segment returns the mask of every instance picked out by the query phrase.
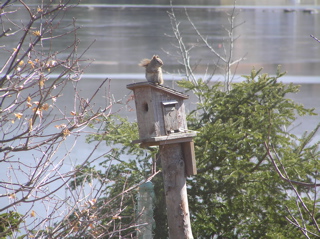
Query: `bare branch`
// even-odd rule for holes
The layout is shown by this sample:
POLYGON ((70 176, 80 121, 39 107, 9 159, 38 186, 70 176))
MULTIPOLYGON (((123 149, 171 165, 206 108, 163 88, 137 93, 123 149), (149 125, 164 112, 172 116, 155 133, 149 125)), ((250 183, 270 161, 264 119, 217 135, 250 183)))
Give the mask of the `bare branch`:
MULTIPOLYGON (((281 168, 284 173, 284 176, 278 167, 270 151, 268 144, 265 142, 264 144, 267 151, 269 157, 276 171, 280 177, 280 178, 289 183, 297 198, 297 201, 301 204, 304 211, 305 212, 306 212, 310 219, 312 223, 316 228, 317 231, 320 232, 320 228, 315 217, 314 210, 311 212, 308 207, 305 203, 300 194, 294 186, 295 185, 306 187, 315 188, 319 186, 320 186, 320 184, 315 183, 313 184, 301 182, 293 180, 290 179, 283 164, 282 164, 279 156, 273 146, 272 148, 274 153, 277 158, 279 164, 280 164, 281 168)), ((300 230, 302 230, 305 235, 306 235, 307 231, 305 224, 303 227, 298 224, 300 223, 295 222, 294 225, 297 225, 300 230)), ((300 216, 303 223, 304 221, 303 214, 300 209, 300 212, 300 216)), ((298 204, 297 203, 297 207, 299 210, 300 208, 298 204)), ((316 201, 313 202, 316 203, 316 201)))
POLYGON ((79 40, 77 34, 78 27, 75 20, 69 23, 62 21, 72 1, 62 0, 55 4, 51 1, 44 1, 38 6, 29 5, 25 0, 15 1, 17 8, 13 11, 5 11, 12 1, 6 1, 2 6, 0 26, 2 30, 0 36, 12 39, 11 43, 1 47, 3 64, 0 68, 1 77, 0 82, 0 150, 2 157, 0 161, 3 169, 0 181, 0 217, 11 211, 17 213, 17 225, 4 228, 0 233, 0 237, 19 236, 18 230, 26 232, 28 237, 46 238, 63 238, 67 236, 78 238, 89 234, 95 237, 114 234, 136 226, 134 216, 129 224, 121 223, 112 230, 101 220, 110 220, 110 225, 116 221, 113 216, 126 210, 126 206, 117 199, 127 197, 136 186, 127 188, 124 184, 123 192, 117 196, 105 199, 105 188, 113 184, 97 172, 86 174, 87 166, 105 158, 110 152, 106 149, 102 154, 97 151, 104 141, 98 141, 79 156, 79 162, 74 158, 70 159, 72 152, 78 150, 77 142, 87 134, 84 130, 93 123, 104 125, 105 121, 113 112, 113 101, 110 96, 110 79, 103 80, 91 94, 83 97, 78 84, 86 67, 92 63, 83 58, 94 41, 82 52, 78 52, 79 40), (96 98, 102 96, 102 92, 107 94, 106 105, 100 106, 95 105, 96 98), (68 43, 60 47, 56 42, 62 37, 68 37, 68 43), (26 17, 23 21, 15 19, 13 14, 18 14, 22 11, 26 17), (63 101, 66 94, 70 104, 66 107, 63 101), (104 198, 102 205, 97 206, 99 198, 104 198), (81 176, 85 177, 81 184, 77 184, 81 176))
POLYGON ((320 43, 320 39, 319 39, 313 35, 310 35, 313 39, 320 43))
MULTIPOLYGON (((302 186, 307 187, 314 188, 320 186, 320 184, 315 183, 308 183, 292 180, 288 178, 289 177, 283 175, 281 171, 278 167, 270 151, 270 149, 267 143, 265 142, 264 144, 267 151, 269 157, 276 171, 280 177, 282 179, 288 182, 293 184, 302 186)), ((273 152, 277 158, 280 165, 284 168, 277 153, 276 152, 276 151, 272 146, 273 152)))

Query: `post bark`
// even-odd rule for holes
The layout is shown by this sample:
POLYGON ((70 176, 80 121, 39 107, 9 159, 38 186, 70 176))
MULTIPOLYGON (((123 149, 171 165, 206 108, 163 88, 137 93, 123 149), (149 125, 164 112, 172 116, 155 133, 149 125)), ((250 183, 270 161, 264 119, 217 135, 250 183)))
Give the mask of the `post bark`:
POLYGON ((187 195, 186 181, 185 166, 185 162, 183 152, 182 145, 178 143, 174 144, 160 145, 160 155, 163 172, 164 185, 166 202, 167 210, 167 215, 169 231, 169 239, 193 239, 191 227, 190 218, 187 195))

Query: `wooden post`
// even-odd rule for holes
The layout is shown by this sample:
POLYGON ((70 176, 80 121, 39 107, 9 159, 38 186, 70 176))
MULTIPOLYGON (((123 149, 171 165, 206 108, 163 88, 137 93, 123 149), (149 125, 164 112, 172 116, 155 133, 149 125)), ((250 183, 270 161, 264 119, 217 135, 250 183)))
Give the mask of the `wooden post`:
POLYGON ((156 85, 149 82, 139 82, 126 86, 134 92, 137 115, 139 134, 139 140, 134 140, 133 143, 140 143, 140 147, 145 147, 159 145, 160 154, 163 172, 169 231, 169 239, 193 239, 191 227, 187 196, 186 181, 186 176, 191 176, 197 174, 194 146, 192 138, 197 135, 195 131, 188 131, 185 111, 184 100, 189 97, 182 93, 161 85, 156 85))
POLYGON ((185 162, 183 153, 182 144, 174 144, 160 145, 160 155, 163 172, 164 184, 166 201, 167 211, 167 215, 169 231, 169 239, 193 239, 191 227, 188 203, 186 185, 185 162))

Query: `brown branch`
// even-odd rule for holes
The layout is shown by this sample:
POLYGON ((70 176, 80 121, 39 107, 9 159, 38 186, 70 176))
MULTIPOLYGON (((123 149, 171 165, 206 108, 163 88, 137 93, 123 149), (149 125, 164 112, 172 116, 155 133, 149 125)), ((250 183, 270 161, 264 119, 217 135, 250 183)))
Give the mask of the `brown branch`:
MULTIPOLYGON (((297 185, 301 186, 314 188, 320 186, 320 184, 314 183, 307 183, 299 181, 292 180, 282 174, 281 170, 278 167, 270 151, 270 149, 266 142, 265 141, 264 145, 267 151, 267 153, 276 171, 280 177, 282 179, 287 182, 297 185)), ((277 158, 279 159, 279 157, 276 152, 274 148, 273 147, 273 151, 277 158)))
MULTIPOLYGON (((279 157, 274 148, 275 147, 272 147, 273 151, 281 165, 282 169, 283 170, 285 175, 282 174, 270 152, 269 147, 266 142, 264 143, 268 153, 268 155, 276 171, 280 177, 282 179, 290 184, 291 188, 295 193, 298 200, 301 204, 303 208, 308 215, 315 226, 318 232, 320 232, 320 229, 316 219, 314 216, 314 213, 311 213, 307 206, 304 202, 296 188, 295 189, 294 185, 299 185, 299 186, 316 188, 316 187, 320 186, 320 184, 316 184, 306 183, 289 179, 289 177, 286 172, 285 168, 281 162, 279 157)), ((303 229, 305 230, 307 229, 300 227, 302 226, 298 226, 299 229, 303 229)), ((300 211, 300 213, 302 219, 302 215, 300 211)))
POLYGON ((4 36, 10 31, 13 29, 9 28, 6 30, 2 32, 4 33, 0 34, 0 38, 4 36))

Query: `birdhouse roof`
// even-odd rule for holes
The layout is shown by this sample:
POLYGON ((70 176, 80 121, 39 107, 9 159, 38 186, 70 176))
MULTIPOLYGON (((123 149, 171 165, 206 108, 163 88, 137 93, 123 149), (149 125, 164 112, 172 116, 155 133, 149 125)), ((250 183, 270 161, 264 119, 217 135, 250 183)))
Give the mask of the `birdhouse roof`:
POLYGON ((147 87, 153 88, 158 90, 166 92, 166 93, 174 95, 180 97, 184 99, 188 99, 189 97, 189 96, 185 94, 175 90, 168 87, 166 87, 162 85, 157 85, 150 82, 144 81, 146 82, 140 82, 127 85, 127 88, 133 90, 136 88, 147 87))

